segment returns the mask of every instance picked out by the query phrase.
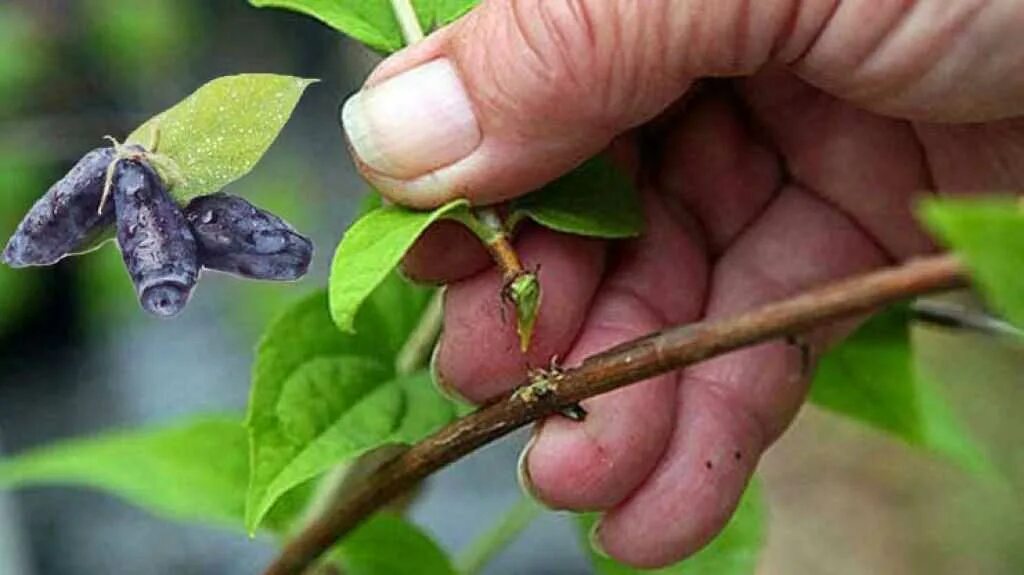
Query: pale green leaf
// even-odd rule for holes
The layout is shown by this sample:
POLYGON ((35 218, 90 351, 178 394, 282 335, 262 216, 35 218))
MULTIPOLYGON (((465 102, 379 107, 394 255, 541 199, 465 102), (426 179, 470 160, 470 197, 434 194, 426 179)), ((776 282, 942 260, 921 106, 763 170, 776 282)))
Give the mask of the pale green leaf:
POLYGON ((431 212, 415 211, 396 206, 386 206, 369 212, 352 225, 345 234, 334 256, 329 283, 331 314, 339 328, 347 332, 354 332, 356 314, 364 302, 374 290, 395 268, 420 235, 434 222, 457 213, 468 211, 468 201, 456 200, 431 212))
POLYGON ((1024 327, 1024 203, 1019 199, 993 199, 983 200, 936 200, 926 203, 922 212, 926 222, 963 260, 970 270, 974 282, 991 305, 1018 326, 1024 327))
POLYGON ((455 418, 455 407, 438 393, 426 372, 381 383, 383 369, 374 361, 357 357, 331 357, 311 361, 305 364, 286 381, 275 410, 276 417, 263 417, 259 426, 252 428, 252 435, 259 449, 254 464, 248 503, 247 525, 251 531, 258 526, 267 510, 285 493, 340 464, 352 461, 372 450, 385 446, 414 443, 455 418))
POLYGON ((905 306, 896 306, 873 317, 853 335, 822 358, 815 375, 809 399, 815 404, 896 436, 913 445, 920 446, 947 457, 974 471, 987 471, 988 465, 981 451, 955 418, 938 389, 916 370, 910 335, 910 314, 905 306))
POLYGON ((578 522, 583 542, 592 560, 598 575, 639 575, 645 573, 655 575, 753 575, 756 570, 758 558, 764 543, 766 522, 763 497, 757 480, 751 482, 734 515, 722 533, 706 548, 692 557, 677 564, 657 570, 640 570, 628 567, 595 553, 589 543, 589 533, 598 518, 592 514, 578 516, 578 522))
POLYGON ((627 176, 605 159, 599 157, 591 160, 571 173, 535 192, 510 202, 510 218, 513 224, 522 218, 527 217, 546 227, 565 233, 613 239, 635 237, 643 232, 645 221, 642 204, 637 192, 627 176))
POLYGON ((149 147, 156 143, 156 153, 173 161, 174 170, 164 170, 165 177, 172 186, 171 192, 179 202, 186 202, 194 197, 213 193, 248 173, 264 155, 290 117, 302 94, 314 80, 270 74, 244 74, 218 78, 204 85, 183 101, 146 122, 128 137, 127 142, 149 147))
POLYGON ((345 538, 329 555, 330 559, 340 565, 345 575, 456 575, 456 571, 444 550, 429 536, 416 526, 398 516, 382 513, 373 517, 345 538))
POLYGON ((109 433, 90 438, 68 440, 0 460, 0 487, 23 487, 43 485, 83 486, 111 493, 161 516, 175 519, 206 522, 235 527, 241 527, 245 505, 244 493, 248 478, 248 466, 245 430, 238 419, 229 417, 207 417, 162 428, 109 433))

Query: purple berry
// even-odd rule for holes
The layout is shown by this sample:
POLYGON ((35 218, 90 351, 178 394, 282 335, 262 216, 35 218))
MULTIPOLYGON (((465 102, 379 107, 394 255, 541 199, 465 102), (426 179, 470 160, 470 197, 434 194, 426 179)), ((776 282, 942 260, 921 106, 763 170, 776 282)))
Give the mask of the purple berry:
POLYGON ((181 210, 168 193, 160 177, 145 162, 138 160, 121 160, 115 170, 114 181, 114 201, 117 217, 117 236, 127 270, 135 286, 142 307, 151 314, 161 317, 172 317, 183 310, 197 281, 199 268, 196 241, 181 210))
POLYGON ((50 188, 33 206, 10 239, 2 255, 3 262, 14 268, 51 265, 68 255, 89 246, 114 220, 114 209, 109 200, 101 214, 99 210, 108 166, 115 159, 116 153, 113 148, 98 148, 88 153, 59 181, 50 188))
POLYGON ((185 214, 197 239, 201 264, 207 268, 253 279, 287 281, 299 279, 307 273, 313 253, 313 244, 280 218, 251 204, 242 198, 222 193, 195 198, 185 209, 185 214))

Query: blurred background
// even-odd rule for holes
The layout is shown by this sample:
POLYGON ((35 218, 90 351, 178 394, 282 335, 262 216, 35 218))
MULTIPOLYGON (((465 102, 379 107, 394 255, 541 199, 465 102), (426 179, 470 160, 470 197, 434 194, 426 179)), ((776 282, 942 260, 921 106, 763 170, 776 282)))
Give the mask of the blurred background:
MULTIPOLYGON (((351 169, 336 121, 338 106, 373 66, 377 57, 314 21, 285 12, 253 9, 241 0, 1 0, 0 5, 0 236, 5 242, 29 206, 85 152, 103 144, 102 135, 120 137, 213 77, 243 72, 275 72, 324 79, 303 100, 293 120, 257 170, 231 187, 313 236, 319 249, 311 276, 298 285, 267 285, 207 275, 185 315, 169 323, 141 314, 114 247, 37 271, 0 270, 0 452, 11 453, 66 437, 169 421, 188 414, 245 410, 253 345, 272 314, 324 282, 331 252, 353 215, 364 187, 351 169)), ((1007 574, 1024 572, 1024 505, 1019 488, 1024 477, 1024 421, 1013 409, 1024 404, 1024 354, 1018 345, 934 331, 920 333, 926 365, 1007 481, 981 483, 958 469, 864 428, 809 407, 792 430, 768 455, 762 468, 771 512, 768 545, 761 562, 761 573, 892 573, 1007 574)), ((41 489, 0 495, 0 575, 141 574, 250 574, 266 563, 274 547, 236 533, 160 521, 107 496, 79 490, 41 489)), ((518 437, 491 447, 435 478, 412 514, 446 546, 459 549, 520 496, 514 476, 518 437)), ((494 564, 489 573, 588 573, 566 518, 548 513, 494 564)))

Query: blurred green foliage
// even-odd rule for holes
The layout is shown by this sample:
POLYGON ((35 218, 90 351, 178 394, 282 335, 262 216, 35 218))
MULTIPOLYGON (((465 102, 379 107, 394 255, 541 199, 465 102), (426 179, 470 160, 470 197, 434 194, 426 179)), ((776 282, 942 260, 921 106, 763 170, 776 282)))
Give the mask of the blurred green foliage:
POLYGON ((966 469, 983 474, 993 472, 990 464, 975 441, 954 416, 938 387, 917 368, 911 337, 911 314, 907 306, 897 305, 871 318, 849 338, 824 356, 818 366, 810 393, 810 401, 820 406, 886 432, 910 444, 924 448, 958 463, 966 469))
MULTIPOLYGON (((0 120, 15 119, 24 99, 30 94, 35 82, 42 74, 47 56, 47 47, 31 17, 14 4, 0 4, 0 120)), ((43 178, 41 159, 7 139, 0 132, 0 180, 4 188, 0 195, 0 245, 15 230, 22 214, 31 206, 35 197, 33 191, 41 185, 43 178)), ((27 309, 31 308, 39 273, 33 270, 17 272, 5 266, 0 267, 0 337, 19 320, 27 309)))
POLYGON ((48 55, 47 45, 35 22, 15 4, 0 4, 0 119, 8 116, 29 92, 35 80, 42 75, 48 55))
MULTIPOLYGON (((0 181, 6 189, 0 195, 0 241, 5 242, 17 226, 21 216, 32 204, 34 197, 31 191, 41 186, 42 178, 38 165, 29 158, 12 152, 6 153, 0 150, 0 181)), ((0 266, 0 311, 0 335, 4 334, 8 327, 16 323, 25 311, 33 307, 33 296, 41 273, 37 270, 14 270, 5 266, 0 266)))
POLYGON ((117 82, 120 89, 146 93, 147 87, 179 72, 187 65, 197 46, 197 25, 200 17, 196 12, 196 3, 176 0, 147 0, 143 2, 126 2, 122 0, 84 0, 79 3, 78 14, 86 32, 85 44, 93 60, 105 63, 103 69, 109 76, 106 81, 117 82))
POLYGON ((1020 327, 1024 327, 1024 210, 1024 201, 1017 197, 1006 196, 982 199, 935 200, 925 204, 922 214, 931 229, 960 256, 970 271, 974 283, 990 305, 1020 327))

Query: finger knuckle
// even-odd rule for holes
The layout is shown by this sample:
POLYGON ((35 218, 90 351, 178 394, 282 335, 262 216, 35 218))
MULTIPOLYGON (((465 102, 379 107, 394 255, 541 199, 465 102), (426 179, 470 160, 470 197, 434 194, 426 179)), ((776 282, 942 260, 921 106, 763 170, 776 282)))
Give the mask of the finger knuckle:
POLYGON ((610 9, 602 5, 603 1, 581 0, 518 0, 500 4, 497 10, 481 17, 494 20, 478 22, 482 29, 499 31, 482 56, 490 68, 488 86, 479 86, 485 105, 508 111, 515 117, 527 116, 539 120, 532 124, 554 130, 563 122, 599 126, 608 114, 609 91, 615 87, 616 58, 606 57, 615 51, 621 36, 616 29, 621 24, 609 16, 610 9))

